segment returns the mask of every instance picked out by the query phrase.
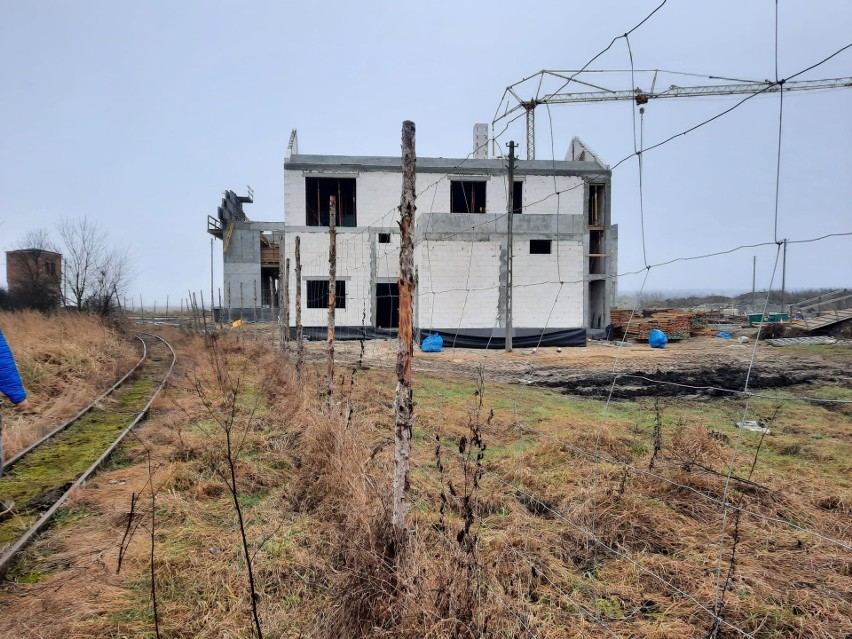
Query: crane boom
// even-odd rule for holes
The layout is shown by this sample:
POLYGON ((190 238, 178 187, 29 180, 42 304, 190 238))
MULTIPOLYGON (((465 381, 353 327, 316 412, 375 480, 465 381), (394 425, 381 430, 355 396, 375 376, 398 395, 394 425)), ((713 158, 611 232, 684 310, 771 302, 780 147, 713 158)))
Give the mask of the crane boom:
MULTIPOLYGON (((654 91, 646 92, 638 89, 623 91, 600 91, 573 93, 555 93, 535 101, 541 104, 560 104, 584 102, 599 102, 623 100, 636 100, 637 104, 643 104, 652 99, 715 96, 765 93, 775 93, 780 91, 782 85, 774 82, 756 82, 735 84, 682 87, 674 85, 663 91, 654 91)), ((852 87, 852 77, 821 80, 793 81, 782 84, 785 91, 798 91, 852 87)))
MULTIPOLYGON (((566 77, 550 71, 543 71, 507 88, 501 106, 509 95, 517 102, 514 106, 506 106, 502 114, 495 116, 492 125, 521 109, 526 111, 527 160, 535 159, 535 123, 534 110, 539 105, 588 103, 633 100, 639 105, 645 104, 651 100, 656 99, 778 93, 783 88, 784 92, 845 88, 852 88, 852 77, 784 82, 749 82, 695 86, 684 86, 672 85, 666 89, 645 91, 639 88, 628 90, 612 90, 597 86, 595 91, 573 92, 555 92, 528 100, 523 100, 516 91, 519 85, 534 77, 552 75, 564 79, 566 77)), ((566 82, 575 81, 572 75, 566 82)), ((596 86, 583 82, 578 82, 587 86, 596 86)))

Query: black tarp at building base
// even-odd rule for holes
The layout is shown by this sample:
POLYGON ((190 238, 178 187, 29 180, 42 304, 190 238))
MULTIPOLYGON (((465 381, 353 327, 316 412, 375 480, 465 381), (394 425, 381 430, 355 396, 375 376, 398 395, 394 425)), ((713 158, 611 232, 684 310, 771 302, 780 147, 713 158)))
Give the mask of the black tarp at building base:
MULTIPOLYGON (((534 328, 518 328, 513 331, 513 348, 560 347, 574 347, 586 345, 586 328, 552 328, 548 329, 534 328)), ((419 332, 421 340, 433 334, 439 334, 444 341, 444 348, 505 349, 505 329, 501 328, 493 329, 423 329, 419 332)))
MULTIPOLYGON (((430 335, 438 334, 444 339, 444 348, 505 349, 505 328, 482 329, 419 329, 418 343, 430 335)), ((587 332, 585 328, 518 328, 513 331, 513 348, 560 347, 577 347, 586 345, 587 332)), ((395 329, 354 326, 336 326, 334 339, 339 341, 385 339, 395 339, 399 332, 395 329)), ((325 341, 327 337, 327 327, 322 326, 303 327, 303 337, 309 341, 325 341)), ((295 327, 290 327, 291 339, 295 340, 296 332, 295 327)))

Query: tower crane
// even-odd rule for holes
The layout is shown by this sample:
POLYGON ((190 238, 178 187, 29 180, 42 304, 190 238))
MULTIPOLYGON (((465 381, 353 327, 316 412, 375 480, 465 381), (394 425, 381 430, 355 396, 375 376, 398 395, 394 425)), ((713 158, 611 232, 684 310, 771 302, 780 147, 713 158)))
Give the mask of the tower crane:
MULTIPOLYGON (((506 88, 492 123, 492 128, 499 122, 524 109, 526 118, 527 160, 535 160, 535 108, 540 105, 563 104, 633 100, 639 106, 656 99, 777 93, 782 90, 786 92, 820 90, 852 87, 852 77, 847 77, 817 80, 789 81, 735 81, 731 83, 693 86, 670 85, 666 90, 655 90, 658 71, 653 71, 654 76, 650 89, 612 90, 578 78, 581 73, 603 73, 599 71, 556 71, 542 70, 506 88), (544 80, 555 79, 563 81, 562 86, 554 92, 526 100, 519 96, 520 86, 537 78, 539 92, 544 80), (568 84, 580 84, 592 90, 579 92, 561 92, 568 84)), ((713 80, 731 80, 710 76, 703 76, 713 80)), ((651 73, 652 71, 641 71, 636 73, 651 73)))

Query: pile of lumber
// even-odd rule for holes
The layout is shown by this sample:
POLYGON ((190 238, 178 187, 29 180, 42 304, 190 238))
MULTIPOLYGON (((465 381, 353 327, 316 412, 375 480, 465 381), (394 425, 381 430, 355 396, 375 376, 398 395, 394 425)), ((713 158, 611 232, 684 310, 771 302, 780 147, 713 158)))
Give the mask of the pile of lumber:
POLYGON ((672 309, 654 309, 642 311, 635 313, 628 309, 611 309, 611 323, 624 335, 629 339, 642 340, 647 340, 652 330, 659 329, 671 340, 687 339, 692 335, 705 333, 707 324, 706 319, 703 314, 698 314, 672 309))

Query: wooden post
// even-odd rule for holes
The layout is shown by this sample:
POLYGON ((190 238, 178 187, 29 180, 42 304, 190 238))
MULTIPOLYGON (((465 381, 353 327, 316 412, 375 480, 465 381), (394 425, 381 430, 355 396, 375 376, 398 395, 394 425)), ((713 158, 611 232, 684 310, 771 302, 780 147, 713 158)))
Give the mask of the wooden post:
POLYGON ((208 332, 208 327, 206 319, 206 312, 204 302, 204 293, 200 289, 199 294, 199 298, 201 301, 201 312, 200 312, 203 324, 204 332, 206 335, 208 332))
POLYGON ((268 276, 268 284, 270 304, 270 315, 271 325, 273 329, 272 333, 273 351, 278 337, 276 334, 274 318, 275 318, 275 301, 276 297, 274 293, 274 281, 272 276, 268 276))
POLYGON ((187 305, 189 306, 191 322, 190 321, 191 329, 196 331, 198 330, 196 320, 194 298, 193 294, 189 289, 188 291, 187 305))
POLYGON ((297 354, 296 365, 297 376, 300 381, 304 359, 303 329, 302 324, 302 289, 301 272, 300 249, 300 237, 296 235, 295 242, 295 280, 296 294, 295 305, 296 341, 297 339, 296 352, 297 354))
POLYGON ((279 335, 281 353, 287 352, 287 333, 285 325, 287 302, 287 293, 289 292, 286 279, 289 277, 289 268, 285 272, 284 241, 283 233, 278 237, 279 257, 279 272, 278 303, 279 313, 278 318, 280 337, 279 335))
POLYGON ((239 318, 242 322, 243 319, 244 301, 244 290, 243 283, 241 280, 240 285, 240 314, 239 318))
POLYGON ((227 303, 228 311, 227 318, 229 326, 232 324, 232 304, 231 287, 231 283, 228 281, 226 294, 227 296, 227 303))
POLYGON ((219 316, 219 324, 221 330, 224 322, 224 310, 222 298, 222 290, 220 286, 217 290, 218 294, 219 316))
POLYGON ((336 291, 336 225, 337 209, 335 196, 330 196, 329 203, 329 272, 328 295, 328 322, 327 345, 327 402, 330 409, 333 404, 334 376, 334 345, 335 323, 336 291))
MULTIPOLYGON (((284 352, 288 352, 290 339, 291 338, 289 325, 290 315, 290 292, 289 288, 290 266, 290 259, 286 257, 285 264, 285 272, 283 280, 283 304, 281 304, 282 310, 282 343, 284 352)), ((279 294, 282 290, 281 285, 279 287, 279 294)))
MULTIPOLYGON (((258 289, 258 284, 257 280, 253 280, 253 323, 258 323, 258 301, 257 297, 258 289)), ((262 286, 262 282, 261 280, 260 286, 262 286)))
POLYGON ((408 514, 410 509, 409 476, 411 441, 414 418, 411 382, 411 371, 413 352, 413 300, 416 284, 414 273, 413 244, 413 229, 416 206, 415 183, 415 124, 406 120, 402 126, 402 162, 403 174, 399 224, 401 232, 400 269, 398 281, 399 295, 399 332, 396 371, 398 380, 395 403, 395 436, 392 522, 398 543, 405 544, 408 514))

